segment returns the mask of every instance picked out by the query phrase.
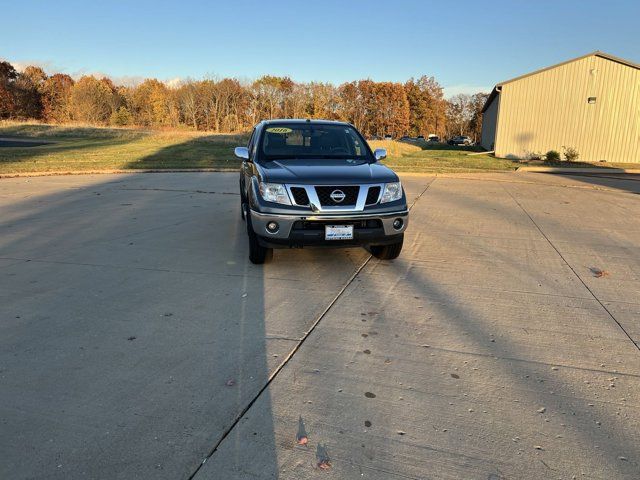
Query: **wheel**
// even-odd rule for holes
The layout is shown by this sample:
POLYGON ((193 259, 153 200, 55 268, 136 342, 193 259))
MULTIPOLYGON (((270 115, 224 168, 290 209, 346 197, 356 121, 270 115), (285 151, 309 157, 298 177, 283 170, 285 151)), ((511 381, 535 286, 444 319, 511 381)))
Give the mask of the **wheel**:
POLYGON ((370 251, 372 255, 379 259, 384 260, 391 260, 395 259, 400 255, 403 245, 403 235, 398 242, 392 244, 386 245, 374 245, 370 246, 370 251))
POLYGON ((249 241, 249 258, 252 264, 263 264, 272 259, 273 253, 273 249, 262 246, 259 241, 258 237, 254 231, 251 222, 251 218, 245 208, 244 216, 247 220, 247 230, 249 241))

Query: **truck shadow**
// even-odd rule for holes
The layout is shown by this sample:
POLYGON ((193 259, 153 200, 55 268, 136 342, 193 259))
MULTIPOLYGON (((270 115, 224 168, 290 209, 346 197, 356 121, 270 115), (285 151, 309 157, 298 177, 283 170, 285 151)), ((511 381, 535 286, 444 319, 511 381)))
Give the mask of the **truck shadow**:
POLYGON ((233 154, 234 147, 247 144, 248 134, 213 134, 211 135, 199 136, 161 148, 154 152, 139 159, 128 162, 125 168, 130 169, 182 169, 205 168, 239 169, 240 162, 233 154))

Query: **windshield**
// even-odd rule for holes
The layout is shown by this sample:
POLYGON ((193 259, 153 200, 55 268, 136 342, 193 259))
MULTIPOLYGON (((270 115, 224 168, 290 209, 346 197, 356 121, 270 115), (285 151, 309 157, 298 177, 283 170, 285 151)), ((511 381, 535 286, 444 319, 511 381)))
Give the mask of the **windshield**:
POLYGON ((353 127, 342 125, 303 123, 270 124, 265 130, 262 140, 261 150, 266 160, 297 158, 352 158, 368 160, 368 152, 363 140, 353 127))

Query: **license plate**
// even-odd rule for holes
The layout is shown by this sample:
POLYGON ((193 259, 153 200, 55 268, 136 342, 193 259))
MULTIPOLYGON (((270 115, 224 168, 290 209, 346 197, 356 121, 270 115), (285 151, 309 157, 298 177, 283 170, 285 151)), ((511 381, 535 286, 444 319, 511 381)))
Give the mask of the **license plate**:
POLYGON ((353 225, 325 225, 325 240, 353 240, 353 225))

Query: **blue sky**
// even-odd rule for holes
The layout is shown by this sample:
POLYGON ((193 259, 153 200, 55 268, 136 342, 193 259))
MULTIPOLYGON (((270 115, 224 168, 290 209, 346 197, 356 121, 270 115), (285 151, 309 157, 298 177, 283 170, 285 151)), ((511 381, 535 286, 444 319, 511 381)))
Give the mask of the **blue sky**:
POLYGON ((328 81, 336 84, 355 79, 402 81, 425 74, 435 76, 449 94, 485 90, 497 82, 598 49, 640 63, 640 2, 636 0, 603 2, 587 0, 485 1, 434 2, 426 0, 313 0, 146 1, 19 1, 4 1, 0 39, 0 56, 20 66, 37 62, 49 72, 61 71, 74 75, 97 72, 110 75, 117 81, 140 77, 154 77, 165 80, 188 77, 231 76, 249 80, 264 74, 287 75, 298 81, 328 81))

